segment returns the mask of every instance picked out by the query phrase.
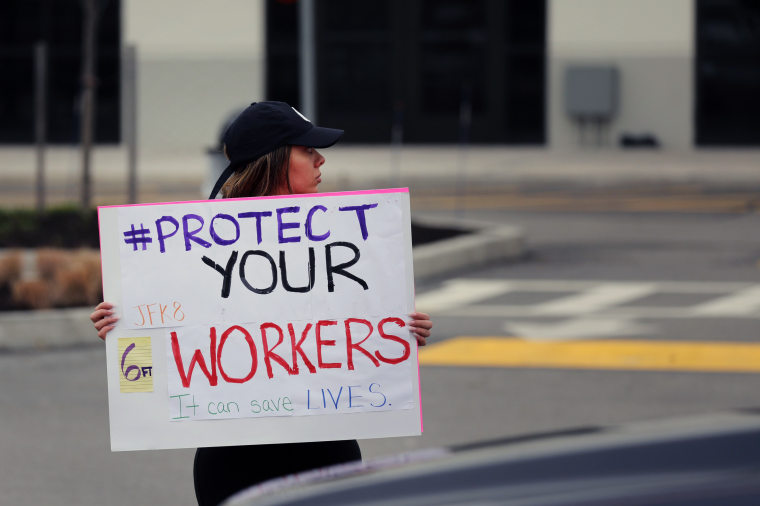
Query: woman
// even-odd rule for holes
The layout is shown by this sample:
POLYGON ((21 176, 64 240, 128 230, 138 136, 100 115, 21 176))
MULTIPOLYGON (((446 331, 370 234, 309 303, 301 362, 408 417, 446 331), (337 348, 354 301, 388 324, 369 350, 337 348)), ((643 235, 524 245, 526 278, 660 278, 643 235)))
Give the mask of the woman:
MULTIPOLYGON (((344 131, 315 126, 292 107, 282 102, 258 102, 250 105, 230 124, 223 137, 225 153, 230 162, 218 180, 209 198, 214 198, 220 189, 224 198, 317 193, 321 181, 321 168, 326 160, 315 148, 327 148, 339 140, 344 131)), ((276 477, 322 467, 362 459, 358 443, 352 440, 281 444, 205 448, 197 449, 194 466, 194 478, 196 495, 200 505, 217 504, 245 487, 276 477)), ((100 338, 104 339, 118 319, 111 303, 101 302, 90 316, 100 338)), ((415 312, 410 315, 409 327, 419 345, 425 345, 432 326, 429 315, 415 312)))

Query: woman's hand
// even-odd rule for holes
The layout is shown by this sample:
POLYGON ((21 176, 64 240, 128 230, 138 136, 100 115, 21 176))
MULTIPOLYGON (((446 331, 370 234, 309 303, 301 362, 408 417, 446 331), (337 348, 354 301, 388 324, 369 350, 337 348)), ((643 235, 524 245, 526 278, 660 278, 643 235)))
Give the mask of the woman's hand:
POLYGON ((114 316, 113 304, 106 302, 102 302, 96 306, 94 311, 90 316, 91 321, 92 321, 100 339, 105 340, 106 334, 113 329, 117 320, 118 322, 118 317, 114 316))
POLYGON ((410 331, 414 334, 419 346, 426 346, 426 339, 430 337, 433 324, 428 314, 418 312, 414 312, 409 315, 412 319, 408 324, 410 331))

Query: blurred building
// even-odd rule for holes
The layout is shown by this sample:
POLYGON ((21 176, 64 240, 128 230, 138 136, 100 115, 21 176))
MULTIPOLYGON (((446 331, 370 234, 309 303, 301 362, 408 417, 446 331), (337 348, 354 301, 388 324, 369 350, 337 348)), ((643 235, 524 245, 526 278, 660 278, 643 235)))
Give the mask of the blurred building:
MULTIPOLYGON (((255 99, 278 99, 300 105, 303 90, 299 83, 299 58, 313 56, 315 72, 309 83, 316 98, 310 112, 320 123, 345 127, 347 143, 388 143, 394 130, 406 143, 446 143, 466 141, 504 145, 530 145, 561 149, 581 149, 599 146, 617 147, 622 142, 661 145, 664 149, 687 150, 705 146, 759 146, 760 138, 760 3, 735 0, 386 0, 369 2, 350 0, 313 0, 313 51, 303 52, 299 45, 299 11, 306 0, 159 0, 99 0, 97 143, 118 148, 123 142, 124 101, 123 48, 136 47, 138 136, 141 153, 201 151, 215 143, 228 116, 255 99)), ((0 158, 4 146, 22 147, 34 143, 33 45, 40 40, 48 43, 48 141, 62 145, 78 143, 82 16, 78 0, 5 0, 0 6, 0 158)))

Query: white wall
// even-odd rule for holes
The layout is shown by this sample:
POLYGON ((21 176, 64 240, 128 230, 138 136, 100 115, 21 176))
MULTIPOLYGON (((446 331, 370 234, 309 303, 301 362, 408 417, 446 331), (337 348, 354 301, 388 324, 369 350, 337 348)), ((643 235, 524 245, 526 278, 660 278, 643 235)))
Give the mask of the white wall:
POLYGON ((124 0, 122 16, 124 45, 136 45, 138 65, 138 141, 141 155, 181 153, 186 156, 203 156, 205 149, 215 143, 222 123, 231 112, 263 98, 264 89, 265 35, 264 4, 262 0, 124 0))
POLYGON ((609 145, 616 145, 621 132, 641 133, 646 132, 654 134, 666 149, 687 150, 693 147, 693 110, 694 90, 693 69, 694 47, 694 0, 550 0, 548 7, 548 73, 549 77, 548 130, 548 146, 559 149, 579 149, 577 126, 566 116, 563 92, 564 69, 570 64, 612 64, 618 67, 620 82, 618 111, 609 131, 609 145))

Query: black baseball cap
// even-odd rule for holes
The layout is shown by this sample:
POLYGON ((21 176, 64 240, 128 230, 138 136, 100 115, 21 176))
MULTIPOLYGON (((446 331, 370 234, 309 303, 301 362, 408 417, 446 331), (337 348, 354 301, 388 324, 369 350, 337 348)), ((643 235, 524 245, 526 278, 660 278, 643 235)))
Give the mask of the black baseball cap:
POLYGON ((222 137, 222 143, 226 149, 230 162, 217 181, 209 197, 213 199, 226 181, 234 171, 242 169, 245 165, 283 145, 299 145, 320 148, 326 148, 336 143, 343 134, 343 130, 316 126, 294 108, 284 102, 274 101, 253 102, 230 123, 222 137))

